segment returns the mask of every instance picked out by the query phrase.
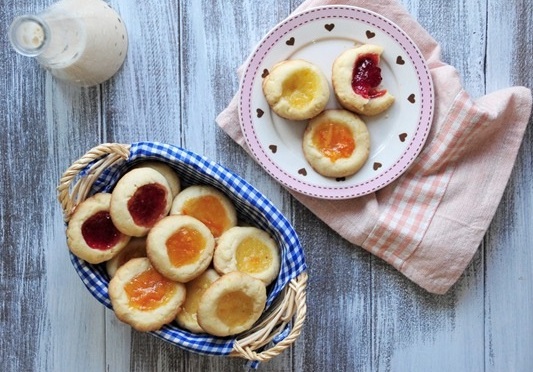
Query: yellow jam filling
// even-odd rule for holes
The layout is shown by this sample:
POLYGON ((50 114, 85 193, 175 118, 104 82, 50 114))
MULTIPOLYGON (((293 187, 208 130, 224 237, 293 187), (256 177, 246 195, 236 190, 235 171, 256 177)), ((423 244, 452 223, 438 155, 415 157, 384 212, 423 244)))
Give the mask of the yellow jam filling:
POLYGON ((327 122, 319 125, 315 130, 313 136, 313 143, 318 150, 331 160, 335 161, 342 158, 347 158, 351 156, 356 146, 355 140, 350 129, 341 123, 331 122, 327 122))
POLYGON ((230 221, 226 213, 224 206, 216 196, 208 195, 206 196, 200 197, 189 200, 184 204, 183 213, 199 220, 205 224, 210 230, 215 238, 220 236, 224 231, 228 229, 230 225, 230 221))
POLYGON ((226 294, 221 297, 218 302, 216 312, 217 316, 222 322, 231 327, 241 325, 247 321, 253 313, 253 300, 244 293, 240 291, 234 291, 226 294))
POLYGON ((186 227, 182 227, 169 237, 166 242, 167 252, 170 261, 175 267, 179 267, 196 262, 200 256, 201 252, 204 248, 206 243, 202 234, 194 228, 186 227))
POLYGON ((272 251, 259 239, 252 237, 244 239, 237 247, 236 252, 237 269, 242 272, 249 273, 256 273, 261 272, 268 268, 271 263, 272 263, 273 259, 272 251))
POLYGON ((129 305, 140 310, 152 310, 165 304, 174 293, 176 289, 175 283, 169 280, 160 274, 155 269, 151 268, 136 276, 126 284, 124 288, 129 300, 129 305))
POLYGON ((315 95, 319 85, 319 79, 314 72, 308 69, 303 69, 294 73, 282 83, 282 95, 289 102, 290 106, 297 108, 303 108, 311 102, 315 95))

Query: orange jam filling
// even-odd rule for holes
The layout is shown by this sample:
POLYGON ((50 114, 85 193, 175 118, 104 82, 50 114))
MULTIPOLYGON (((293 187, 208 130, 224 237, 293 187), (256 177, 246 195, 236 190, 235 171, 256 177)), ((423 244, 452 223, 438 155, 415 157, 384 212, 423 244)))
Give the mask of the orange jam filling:
POLYGON ((200 197, 189 200, 183 205, 183 213, 199 220, 205 224, 210 230, 214 237, 218 237, 226 230, 230 227, 230 221, 227 216, 225 208, 216 196, 209 195, 200 197))
POLYGON ((250 317, 253 312, 253 303, 252 299, 241 291, 233 291, 221 296, 218 302, 216 312, 217 316, 222 322, 231 327, 241 325, 250 317))
POLYGON ((167 251, 170 261, 175 267, 179 267, 196 262, 199 257, 201 252, 204 248, 206 243, 205 239, 200 232, 195 229, 188 227, 182 227, 169 237, 166 242, 167 251))
POLYGON ((142 311, 152 310, 165 304, 176 291, 175 283, 164 277, 153 268, 151 268, 136 276, 126 284, 124 288, 129 300, 129 305, 142 311))
POLYGON ((302 108, 309 104, 315 95, 320 81, 314 72, 308 69, 304 70, 300 70, 292 74, 290 77, 283 81, 282 88, 282 94, 292 107, 302 108))
POLYGON ((261 272, 268 268, 273 259, 271 250, 259 239, 251 237, 243 240, 236 249, 236 258, 238 271, 249 273, 256 273, 261 272))
POLYGON ((313 143, 318 149, 322 153, 331 160, 335 161, 342 158, 346 158, 350 157, 355 149, 356 144, 350 129, 344 125, 334 122, 328 122, 320 125, 316 128, 313 137, 313 143))

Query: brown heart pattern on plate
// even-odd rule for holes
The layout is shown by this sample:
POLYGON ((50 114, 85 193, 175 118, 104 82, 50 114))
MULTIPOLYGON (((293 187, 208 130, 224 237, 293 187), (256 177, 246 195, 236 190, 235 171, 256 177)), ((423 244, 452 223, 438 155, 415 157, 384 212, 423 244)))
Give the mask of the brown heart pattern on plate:
POLYGON ((268 76, 269 75, 269 71, 268 69, 264 69, 262 74, 261 77, 264 78, 268 76))
POLYGON ((295 42, 295 41, 294 37, 289 38, 286 42, 286 45, 293 46, 295 42))
POLYGON ((304 168, 302 168, 298 170, 298 174, 305 176, 307 176, 307 170, 304 168))
POLYGON ((334 29, 335 25, 332 23, 330 24, 328 24, 324 25, 325 29, 328 31, 332 31, 334 29))
POLYGON ((382 166, 382 164, 378 162, 374 162, 373 167, 373 168, 375 171, 381 168, 382 166))
POLYGON ((273 153, 275 154, 277 151, 277 146, 275 145, 270 145, 269 148, 272 152, 273 153))
POLYGON ((405 142, 405 141, 407 137, 407 133, 401 133, 400 135, 399 133, 399 138, 401 142, 405 142))
POLYGON ((376 34, 373 32, 369 30, 367 30, 366 33, 366 37, 369 39, 373 38, 373 36, 374 38, 376 34))
POLYGON ((416 102, 415 98, 415 94, 410 94, 407 99, 409 102, 414 104, 416 102))
POLYGON ((259 118, 260 118, 264 115, 264 111, 262 109, 258 108, 256 111, 258 119, 259 118))
POLYGON ((399 65, 404 65, 405 63, 405 62, 401 56, 398 56, 396 60, 396 63, 399 65))

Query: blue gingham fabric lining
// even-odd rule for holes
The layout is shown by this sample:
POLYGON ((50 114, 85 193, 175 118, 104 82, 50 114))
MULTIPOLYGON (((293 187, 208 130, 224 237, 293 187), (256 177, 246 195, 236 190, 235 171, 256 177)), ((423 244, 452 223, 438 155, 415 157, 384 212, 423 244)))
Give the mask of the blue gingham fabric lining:
MULTIPOLYGON (((243 179, 226 168, 201 156, 173 145, 151 142, 138 142, 131 145, 129 158, 123 162, 117 162, 102 172, 91 188, 91 194, 99 192, 111 192, 119 178, 136 163, 145 160, 157 160, 167 163, 178 173, 183 187, 195 184, 202 184, 214 186, 225 193, 235 205, 240 221, 254 225, 267 231, 276 241, 282 252, 281 268, 277 279, 269 288, 267 300, 267 310, 282 290, 290 281, 306 270, 305 258, 297 235, 289 222, 274 205, 257 190, 243 179)), ((173 322, 152 333, 157 336, 189 351, 212 355, 227 355, 232 351, 235 338, 223 338, 202 334, 196 334, 180 329, 173 322)), ((95 298, 107 307, 112 309, 107 289, 109 280, 104 265, 92 265, 71 254, 71 260, 80 278, 95 298)), ((281 341, 289 334, 290 324, 275 339, 275 344, 281 341)))

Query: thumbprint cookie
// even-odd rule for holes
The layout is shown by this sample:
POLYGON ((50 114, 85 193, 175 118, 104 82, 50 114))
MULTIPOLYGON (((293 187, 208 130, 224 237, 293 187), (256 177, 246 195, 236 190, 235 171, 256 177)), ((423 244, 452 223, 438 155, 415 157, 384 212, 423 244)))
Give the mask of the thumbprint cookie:
POLYGON ((186 283, 185 283, 187 295, 184 303, 183 303, 181 311, 177 314, 176 321, 181 327, 195 333, 201 333, 205 331, 198 325, 197 315, 198 305, 201 297, 207 288, 215 281, 221 277, 213 268, 209 268, 196 278, 186 283))
POLYGON ((243 272, 263 281, 267 285, 271 283, 276 277, 279 271, 280 265, 280 255, 276 242, 264 231, 255 227, 244 227, 238 226, 230 229, 223 234, 219 238, 213 259, 213 263, 215 268, 219 273, 224 274, 235 271, 243 272))
POLYGON ((162 162, 154 161, 144 161, 134 168, 144 168, 146 167, 154 169, 163 175, 166 179, 170 188, 173 199, 181 190, 181 184, 180 179, 177 173, 168 165, 162 162))
POLYGON ((353 175, 364 165, 368 158, 370 150, 370 135, 364 122, 354 113, 344 110, 326 110, 314 119, 310 120, 304 133, 302 145, 305 158, 316 171, 325 177, 343 177, 353 175))
POLYGON ((147 255, 157 270, 170 279, 184 283, 189 281, 200 275, 211 263, 215 245, 215 239, 207 226, 195 218, 189 216, 177 215, 172 215, 164 218, 157 223, 150 231, 147 237, 147 255))
POLYGON ((196 218, 205 224, 216 239, 225 231, 237 224, 237 214, 234 206, 227 196, 215 188, 207 185, 193 185, 181 191, 176 198, 174 198, 170 212, 171 215, 187 215, 196 218))
POLYGON ((168 215, 172 202, 172 197, 170 188, 166 179, 162 174, 155 170, 150 168, 140 168, 131 170, 122 176, 112 192, 111 204, 110 211, 113 221, 119 230, 125 234, 138 237, 145 236, 155 223, 167 215, 168 215))
POLYGON ((69 222, 66 233, 68 246, 73 254, 82 259, 90 263, 95 264, 109 260, 120 252, 126 245, 130 239, 129 235, 124 234, 117 229, 112 220, 110 214, 110 210, 111 194, 105 193, 98 193, 80 203, 76 208, 69 222))
POLYGON ((346 109, 360 114, 369 116, 376 115, 388 109, 393 103, 395 99, 388 91, 380 86, 382 80, 381 69, 379 65, 383 48, 377 45, 365 44, 358 47, 349 49, 340 54, 335 60, 332 67, 332 81, 334 92, 340 104, 346 109))
POLYGON ((118 268, 131 259, 141 257, 146 257, 146 237, 133 237, 123 249, 115 256, 106 262, 106 269, 110 277, 114 276, 118 268))
POLYGON ((238 272, 234 272, 224 275, 208 287, 203 294, 200 299, 197 313, 198 321, 203 330, 213 335, 222 337, 237 334, 250 329, 259 318, 263 312, 266 302, 266 288, 263 282, 244 273, 238 272))
POLYGON ((292 120, 305 120, 313 117, 323 111, 327 104, 330 96, 330 91, 328 82, 325 76, 318 66, 307 61, 306 60, 286 60, 275 65, 264 79, 262 85, 264 95, 271 109, 278 115, 284 118, 292 120))
POLYGON ((109 283, 109 296, 117 318, 140 331, 153 331, 174 320, 186 297, 186 290, 184 284, 173 281, 160 274, 151 264, 149 258, 134 258, 119 268, 109 283))

